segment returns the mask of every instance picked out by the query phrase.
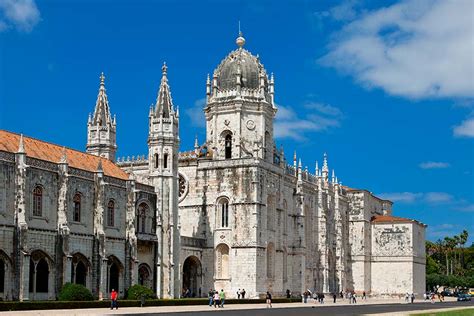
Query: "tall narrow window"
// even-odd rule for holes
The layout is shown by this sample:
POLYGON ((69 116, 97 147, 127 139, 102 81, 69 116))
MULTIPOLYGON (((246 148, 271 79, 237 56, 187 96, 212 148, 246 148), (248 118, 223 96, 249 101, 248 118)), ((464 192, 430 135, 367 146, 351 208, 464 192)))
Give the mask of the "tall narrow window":
POLYGON ((220 226, 223 227, 228 227, 229 225, 229 206, 228 201, 227 199, 223 199, 219 201, 220 221, 220 226))
POLYGON ((229 278, 229 247, 225 244, 219 244, 216 248, 215 255, 216 253, 215 263, 216 267, 215 272, 216 270, 216 278, 220 279, 224 279, 229 278))
POLYGON ((158 154, 155 153, 154 156, 154 165, 155 169, 157 169, 159 165, 159 161, 158 157, 159 158, 158 154))
POLYGON ((107 224, 109 227, 113 227, 114 225, 114 207, 115 205, 113 200, 110 200, 107 207, 107 224))
POLYGON ((73 201, 73 208, 74 206, 73 213, 73 221, 78 222, 82 221, 81 220, 81 195, 78 193, 77 192, 74 196, 73 201))
POLYGON ((42 203, 43 191, 41 187, 37 185, 33 191, 33 215, 36 216, 42 216, 42 203))
POLYGON ((146 203, 142 203, 138 206, 137 219, 137 231, 140 233, 146 233, 146 219, 148 211, 148 206, 146 203))
POLYGON ((232 136, 233 135, 229 134, 225 137, 225 159, 231 159, 232 157, 232 136))
POLYGON ((273 278, 274 276, 274 268, 275 252, 274 245, 273 243, 269 243, 267 247, 267 278, 273 278))
POLYGON ((163 168, 166 169, 168 168, 168 153, 165 153, 163 157, 163 168))

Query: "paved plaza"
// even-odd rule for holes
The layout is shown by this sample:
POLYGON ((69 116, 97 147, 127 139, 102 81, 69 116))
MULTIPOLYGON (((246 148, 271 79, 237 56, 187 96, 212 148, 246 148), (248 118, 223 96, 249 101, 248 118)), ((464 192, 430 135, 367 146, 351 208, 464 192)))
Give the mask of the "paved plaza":
POLYGON ((292 315, 406 315, 417 313, 425 312, 429 310, 445 310, 472 308, 474 316, 474 302, 457 302, 453 300, 449 300, 445 302, 432 304, 427 301, 422 301, 411 304, 404 303, 404 300, 392 299, 371 299, 355 304, 349 304, 347 300, 339 301, 336 303, 328 302, 322 304, 311 302, 306 304, 300 303, 287 303, 273 304, 273 309, 268 309, 265 304, 240 304, 227 305, 223 308, 216 308, 205 305, 183 306, 155 307, 145 307, 141 308, 135 307, 119 308, 118 310, 102 309, 61 310, 27 311, 3 312, 2 315, 43 315, 47 316, 64 315, 74 316, 85 315, 89 316, 100 315, 138 315, 142 316, 149 315, 197 315, 201 316, 208 315, 215 315, 215 313, 221 313, 226 316, 241 315, 283 315, 287 316, 292 315))

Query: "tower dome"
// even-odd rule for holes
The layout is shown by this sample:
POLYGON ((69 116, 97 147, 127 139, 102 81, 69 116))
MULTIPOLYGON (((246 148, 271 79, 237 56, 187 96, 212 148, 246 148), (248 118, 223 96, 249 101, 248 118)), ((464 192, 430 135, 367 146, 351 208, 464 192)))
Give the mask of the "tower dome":
POLYGON ((240 32, 236 42, 238 48, 229 53, 221 62, 214 71, 213 96, 218 96, 228 97, 234 95, 241 95, 245 97, 257 97, 262 98, 270 102, 272 99, 269 94, 269 80, 263 65, 260 62, 258 55, 255 56, 247 50, 242 47, 245 45, 245 39, 240 32))

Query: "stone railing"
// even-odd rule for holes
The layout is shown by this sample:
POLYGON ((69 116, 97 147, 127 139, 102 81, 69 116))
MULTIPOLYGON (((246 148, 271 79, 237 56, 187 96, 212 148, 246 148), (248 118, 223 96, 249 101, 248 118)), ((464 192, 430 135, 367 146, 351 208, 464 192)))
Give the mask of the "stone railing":
POLYGON ((181 245, 186 247, 203 248, 204 248, 206 244, 206 240, 205 239, 192 237, 181 236, 181 245))

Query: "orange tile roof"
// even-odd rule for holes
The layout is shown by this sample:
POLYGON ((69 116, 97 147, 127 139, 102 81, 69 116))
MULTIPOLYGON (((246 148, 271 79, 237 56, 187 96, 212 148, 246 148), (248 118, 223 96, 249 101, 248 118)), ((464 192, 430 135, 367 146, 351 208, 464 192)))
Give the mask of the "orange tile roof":
MULTIPOLYGON (((126 180, 128 179, 128 174, 114 163, 107 159, 68 148, 65 148, 67 156, 67 161, 70 167, 84 170, 92 172, 96 171, 100 160, 102 162, 102 167, 105 175, 126 180)), ((27 156, 55 163, 59 162, 63 154, 63 147, 59 145, 54 144, 24 136, 24 145, 27 156)), ((0 130, 0 151, 4 151, 14 153, 18 151, 20 135, 15 133, 9 132, 4 130, 0 130)))
POLYGON ((399 217, 388 215, 376 215, 371 218, 371 222, 374 223, 416 223, 421 225, 425 225, 415 220, 399 217))

